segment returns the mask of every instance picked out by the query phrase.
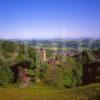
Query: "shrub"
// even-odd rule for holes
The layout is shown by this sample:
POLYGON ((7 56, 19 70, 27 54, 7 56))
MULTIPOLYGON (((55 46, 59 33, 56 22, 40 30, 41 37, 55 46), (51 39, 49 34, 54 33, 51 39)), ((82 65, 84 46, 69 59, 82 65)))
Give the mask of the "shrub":
POLYGON ((62 67, 64 67, 64 75, 65 79, 64 77, 65 82, 65 86, 69 86, 68 87, 70 86, 71 87, 77 87, 81 85, 82 83, 82 78, 81 80, 82 76, 82 65, 74 59, 70 57, 68 57, 67 56, 66 61, 63 65, 62 67))
POLYGON ((11 83, 12 77, 13 77, 13 73, 11 71, 9 67, 0 67, 0 85, 8 85, 6 84, 11 83))
POLYGON ((59 66, 57 65, 52 66, 48 67, 46 74, 46 83, 56 87, 58 88, 62 88, 66 87, 68 88, 77 87, 81 85, 82 83, 82 78, 81 80, 82 74, 82 65, 73 58, 71 57, 65 57, 67 58, 61 57, 63 58, 59 57, 62 58, 58 60, 61 61, 59 66))

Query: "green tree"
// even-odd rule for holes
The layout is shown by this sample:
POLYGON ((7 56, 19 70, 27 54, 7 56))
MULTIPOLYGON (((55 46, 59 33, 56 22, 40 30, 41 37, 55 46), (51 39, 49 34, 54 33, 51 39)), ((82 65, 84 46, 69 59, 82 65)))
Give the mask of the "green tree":
POLYGON ((63 70, 64 74, 64 78, 65 84, 64 82, 65 86, 72 87, 76 87, 81 85, 82 83, 82 67, 83 69, 82 65, 83 64, 81 64, 74 59, 75 58, 70 57, 66 57, 66 61, 64 63, 63 60, 61 61, 63 62, 62 65, 63 70))
POLYGON ((10 67, 0 67, 0 85, 8 85, 6 84, 11 83, 13 75, 12 71, 8 68, 10 67))
POLYGON ((82 65, 78 62, 72 57, 65 57, 61 56, 63 57, 59 57, 59 59, 58 59, 60 63, 58 64, 60 65, 55 65, 51 66, 49 65, 46 73, 47 77, 46 75, 47 84, 52 84, 50 85, 58 88, 63 88, 65 87, 70 88, 80 86, 82 82, 81 78, 82 76, 82 65))

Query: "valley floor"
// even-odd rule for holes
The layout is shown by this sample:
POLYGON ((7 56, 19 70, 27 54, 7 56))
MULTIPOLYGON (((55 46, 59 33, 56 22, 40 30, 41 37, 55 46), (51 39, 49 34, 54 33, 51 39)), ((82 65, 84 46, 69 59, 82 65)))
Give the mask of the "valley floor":
POLYGON ((13 87, 15 86, 1 87, 0 90, 0 100, 100 100, 100 83, 96 83, 98 84, 95 84, 84 86, 78 88, 70 89, 62 90, 58 90, 44 86, 40 85, 33 85, 25 88, 13 87))

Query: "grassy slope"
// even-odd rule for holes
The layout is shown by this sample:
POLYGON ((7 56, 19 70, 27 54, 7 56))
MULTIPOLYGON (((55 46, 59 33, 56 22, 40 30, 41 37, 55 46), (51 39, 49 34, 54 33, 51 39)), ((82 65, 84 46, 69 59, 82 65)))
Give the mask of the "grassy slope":
POLYGON ((10 86, 11 87, 4 88, 0 88, 0 100, 99 100, 100 96, 100 83, 96 84, 94 84, 86 86, 81 87, 79 88, 64 90, 55 90, 42 85, 43 86, 38 85, 34 86, 30 86, 26 88, 18 88, 10 86))

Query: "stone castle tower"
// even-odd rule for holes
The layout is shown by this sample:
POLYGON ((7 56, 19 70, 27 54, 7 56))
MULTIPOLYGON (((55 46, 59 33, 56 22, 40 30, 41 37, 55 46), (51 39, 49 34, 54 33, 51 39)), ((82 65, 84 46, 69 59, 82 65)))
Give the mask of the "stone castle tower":
POLYGON ((46 50, 42 48, 40 48, 40 62, 42 63, 46 62, 47 58, 46 60, 46 50))

